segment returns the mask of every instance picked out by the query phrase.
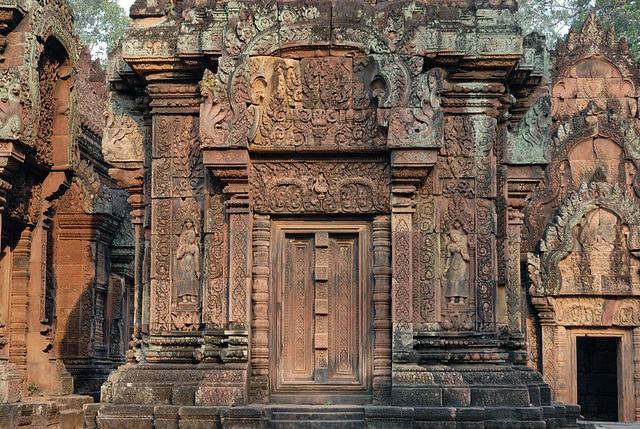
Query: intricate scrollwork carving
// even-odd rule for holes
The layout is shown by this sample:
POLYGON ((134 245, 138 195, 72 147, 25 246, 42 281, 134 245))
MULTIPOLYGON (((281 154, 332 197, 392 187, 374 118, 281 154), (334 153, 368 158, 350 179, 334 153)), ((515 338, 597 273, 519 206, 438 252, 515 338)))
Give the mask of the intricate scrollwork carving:
POLYGON ((255 211, 265 213, 382 213, 389 210, 390 179, 389 165, 385 163, 361 162, 363 163, 311 162, 304 163, 298 162, 287 163, 252 163, 251 185, 255 211))

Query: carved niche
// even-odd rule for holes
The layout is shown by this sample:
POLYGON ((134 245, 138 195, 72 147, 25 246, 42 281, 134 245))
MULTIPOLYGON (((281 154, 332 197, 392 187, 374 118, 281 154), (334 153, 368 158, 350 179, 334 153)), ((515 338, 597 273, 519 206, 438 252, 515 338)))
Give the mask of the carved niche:
POLYGON ((637 258, 640 241, 640 207, 635 196, 618 185, 614 185, 604 182, 592 182, 588 184, 582 184, 578 190, 570 195, 558 212, 553 222, 547 227, 544 237, 540 243, 540 256, 530 255, 530 277, 532 281, 531 294, 537 296, 583 293, 590 294, 627 294, 631 292, 640 292, 640 279, 638 273, 640 262, 637 258))
POLYGON ((181 201, 175 210, 173 230, 174 234, 172 238, 175 244, 172 271, 172 297, 171 318, 174 330, 197 330, 200 326, 200 298, 201 294, 200 287, 202 270, 201 253, 201 243, 202 239, 200 234, 202 222, 200 203, 194 199, 190 198, 181 201))
POLYGON ((475 298, 471 286, 472 282, 471 277, 472 264, 471 257, 475 250, 470 245, 469 239, 473 220, 472 212, 468 207, 468 201, 460 195, 456 195, 449 200, 448 206, 440 222, 441 238, 440 261, 442 308, 442 318, 441 325, 444 330, 470 330, 474 328, 475 304, 475 298))

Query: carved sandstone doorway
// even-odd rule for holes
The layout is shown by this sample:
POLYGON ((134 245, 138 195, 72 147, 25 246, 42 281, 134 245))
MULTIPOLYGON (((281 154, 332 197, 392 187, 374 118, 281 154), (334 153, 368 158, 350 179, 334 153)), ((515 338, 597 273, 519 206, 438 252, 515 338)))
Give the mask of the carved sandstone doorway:
POLYGON ((276 402, 301 403, 367 403, 371 401, 372 346, 373 342, 371 278, 371 237, 368 223, 360 221, 311 221, 276 221, 272 230, 273 236, 270 319, 273 323, 270 336, 271 401, 276 402))

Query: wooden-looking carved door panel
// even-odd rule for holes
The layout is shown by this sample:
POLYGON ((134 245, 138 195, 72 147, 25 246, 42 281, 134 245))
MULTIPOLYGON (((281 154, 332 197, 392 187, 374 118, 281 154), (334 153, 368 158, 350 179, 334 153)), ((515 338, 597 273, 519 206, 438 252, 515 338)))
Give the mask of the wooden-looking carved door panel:
POLYGON ((363 268, 369 253, 363 247, 363 241, 368 239, 367 230, 363 225, 353 226, 323 224, 312 231, 300 224, 290 228, 285 223, 277 231, 274 259, 274 305, 275 325, 272 334, 272 387, 274 393, 318 392, 347 393, 368 392, 370 384, 368 379, 370 372, 368 362, 370 354, 367 348, 366 334, 369 330, 367 279, 367 272, 363 268))

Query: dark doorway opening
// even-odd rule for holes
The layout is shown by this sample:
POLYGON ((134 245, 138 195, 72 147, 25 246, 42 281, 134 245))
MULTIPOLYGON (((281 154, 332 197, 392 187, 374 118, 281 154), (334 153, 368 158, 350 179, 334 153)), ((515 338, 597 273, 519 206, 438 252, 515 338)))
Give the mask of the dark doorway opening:
POLYGON ((581 413, 586 420, 601 421, 618 421, 618 398, 617 359, 619 339, 614 337, 578 337, 576 346, 577 352, 577 379, 578 403, 581 407, 581 413))

